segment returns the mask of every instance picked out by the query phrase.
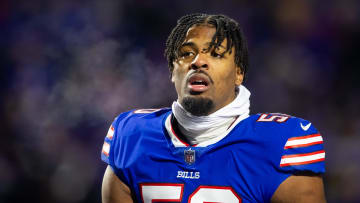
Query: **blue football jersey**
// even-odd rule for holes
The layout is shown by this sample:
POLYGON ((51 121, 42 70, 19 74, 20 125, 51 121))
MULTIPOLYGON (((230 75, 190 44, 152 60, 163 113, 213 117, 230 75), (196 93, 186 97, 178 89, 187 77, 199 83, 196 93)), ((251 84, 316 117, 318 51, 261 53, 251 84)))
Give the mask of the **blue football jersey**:
POLYGON ((322 136, 309 121, 283 114, 256 114, 239 121, 235 121, 225 134, 207 143, 192 146, 181 140, 174 130, 171 125, 172 110, 168 108, 156 110, 136 110, 120 114, 113 122, 106 136, 101 155, 103 161, 110 165, 115 173, 131 190, 135 197, 137 202, 230 202, 269 202, 274 192, 283 181, 294 173, 308 171, 316 173, 325 173, 324 163, 325 155, 322 136))

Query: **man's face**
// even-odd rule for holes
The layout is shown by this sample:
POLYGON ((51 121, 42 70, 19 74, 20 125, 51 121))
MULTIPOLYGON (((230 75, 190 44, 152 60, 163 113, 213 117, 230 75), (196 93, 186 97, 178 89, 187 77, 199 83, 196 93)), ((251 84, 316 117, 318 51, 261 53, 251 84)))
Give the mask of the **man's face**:
POLYGON ((228 52, 222 56, 221 55, 226 49, 227 39, 223 41, 220 47, 216 49, 208 50, 211 40, 217 30, 209 25, 198 25, 190 28, 182 45, 179 49, 178 55, 178 59, 173 62, 174 68, 171 79, 175 86, 178 96, 178 101, 186 110, 195 115, 208 115, 214 112, 232 102, 235 97, 235 87, 241 84, 243 80, 243 75, 239 67, 235 63, 234 57, 235 51, 233 47, 231 55, 228 52), (196 110, 203 108, 200 112, 196 110))

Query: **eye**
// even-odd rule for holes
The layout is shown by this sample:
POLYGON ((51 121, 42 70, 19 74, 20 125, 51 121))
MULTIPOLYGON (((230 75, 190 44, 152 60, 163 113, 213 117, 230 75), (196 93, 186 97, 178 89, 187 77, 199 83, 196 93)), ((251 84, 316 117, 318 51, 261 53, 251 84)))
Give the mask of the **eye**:
POLYGON ((191 57, 195 55, 195 53, 190 51, 184 51, 186 52, 181 52, 180 54, 180 58, 186 58, 191 57))
POLYGON ((223 58, 223 55, 221 54, 215 53, 217 52, 213 51, 211 52, 211 56, 218 58, 223 58))

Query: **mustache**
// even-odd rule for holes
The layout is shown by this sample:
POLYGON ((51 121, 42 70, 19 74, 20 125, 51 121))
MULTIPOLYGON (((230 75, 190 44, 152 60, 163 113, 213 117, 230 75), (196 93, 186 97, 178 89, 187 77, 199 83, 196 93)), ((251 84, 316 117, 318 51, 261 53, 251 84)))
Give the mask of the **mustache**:
POLYGON ((194 74, 203 74, 207 76, 208 77, 211 84, 214 84, 214 82, 211 77, 208 73, 202 70, 195 70, 195 71, 191 73, 188 77, 188 78, 192 76, 194 74))

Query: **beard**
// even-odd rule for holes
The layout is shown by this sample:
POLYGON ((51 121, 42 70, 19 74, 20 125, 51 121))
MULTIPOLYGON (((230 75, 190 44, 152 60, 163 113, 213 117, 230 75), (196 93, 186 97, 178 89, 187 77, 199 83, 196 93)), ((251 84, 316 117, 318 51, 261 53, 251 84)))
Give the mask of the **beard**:
POLYGON ((203 98, 186 97, 182 100, 181 104, 184 108, 187 111, 196 116, 204 116, 209 115, 209 113, 213 110, 214 106, 214 104, 212 100, 211 99, 203 98))

